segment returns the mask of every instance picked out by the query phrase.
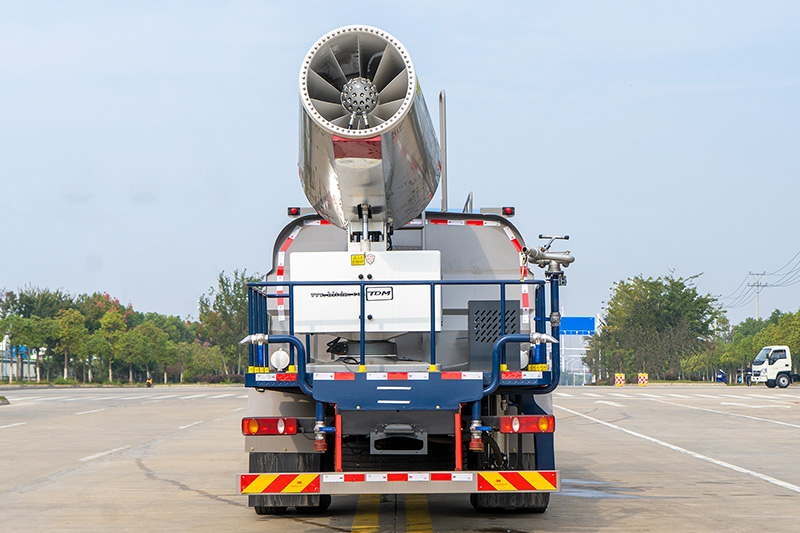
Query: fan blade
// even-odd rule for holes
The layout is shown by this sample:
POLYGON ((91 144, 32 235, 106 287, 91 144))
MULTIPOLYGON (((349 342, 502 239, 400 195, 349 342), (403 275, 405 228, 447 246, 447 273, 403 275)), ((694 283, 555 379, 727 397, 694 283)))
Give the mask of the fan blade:
POLYGON ((378 105, 372 114, 384 121, 389 120, 397 111, 401 106, 403 102, 402 98, 385 104, 378 105))
POLYGON ((375 127, 387 121, 383 119, 375 114, 375 112, 373 112, 366 115, 368 116, 369 126, 371 127, 375 127))
POLYGON ((327 120, 331 122, 343 116, 348 115, 347 111, 343 107, 340 103, 332 103, 312 98, 312 103, 315 109, 327 120))
POLYGON ((403 70, 382 90, 379 91, 379 97, 381 102, 388 103, 395 100, 401 100, 405 98, 408 88, 408 76, 405 70, 403 70))
POLYGON ((337 126, 344 128, 348 128, 349 123, 350 119, 350 115, 346 115, 344 116, 339 118, 335 120, 331 121, 331 123, 337 126))
POLYGON ((328 46, 321 48, 317 55, 311 63, 310 68, 331 85, 340 91, 347 80, 334 54, 328 46))
POLYGON ((391 45, 387 44, 383 52, 381 60, 374 77, 373 82, 379 92, 400 73, 405 71, 405 67, 401 59, 396 51, 391 45))
POLYGON ((360 59, 360 69, 362 77, 372 80, 374 80, 378 67, 381 61, 386 44, 382 39, 371 35, 361 35, 359 39, 360 47, 359 55, 360 59))
POLYGON ((336 60, 342 73, 346 80, 353 78, 358 76, 360 68, 358 50, 358 37, 356 33, 344 35, 333 43, 328 45, 336 60))
POLYGON ((341 92, 327 81, 314 70, 309 70, 307 83, 309 96, 313 99, 319 100, 331 103, 341 103, 341 92))

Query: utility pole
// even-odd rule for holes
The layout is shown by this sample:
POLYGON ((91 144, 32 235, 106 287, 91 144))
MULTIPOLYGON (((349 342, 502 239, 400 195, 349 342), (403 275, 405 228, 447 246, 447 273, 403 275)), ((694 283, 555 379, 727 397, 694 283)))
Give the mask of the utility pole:
POLYGON ((760 320, 759 309, 759 294, 761 288, 769 286, 768 284, 761 284, 759 281, 760 276, 765 275, 765 272, 759 273, 755 273, 751 272, 748 274, 755 277, 755 284, 748 284, 749 287, 755 287, 756 291, 756 300, 757 310, 756 308, 757 314, 757 320, 760 320))

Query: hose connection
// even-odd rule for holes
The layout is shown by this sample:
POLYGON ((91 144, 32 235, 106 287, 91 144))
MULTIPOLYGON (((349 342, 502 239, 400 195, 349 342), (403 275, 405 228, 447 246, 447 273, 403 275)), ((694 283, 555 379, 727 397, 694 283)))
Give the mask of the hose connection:
POLYGON ((323 452, 327 451, 327 445, 325 433, 324 429, 326 429, 323 421, 317 420, 314 427, 315 438, 313 446, 313 450, 319 452, 323 452))
POLYGON ((469 450, 472 451, 483 451, 483 445, 481 435, 481 431, 477 428, 481 427, 480 424, 481 424, 479 420, 473 420, 470 427, 471 441, 470 439, 469 450))

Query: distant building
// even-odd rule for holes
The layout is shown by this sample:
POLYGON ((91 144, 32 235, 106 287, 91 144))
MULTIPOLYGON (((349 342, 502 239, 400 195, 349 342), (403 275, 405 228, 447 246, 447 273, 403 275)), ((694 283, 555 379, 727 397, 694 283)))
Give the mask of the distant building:
POLYGON ((582 360, 588 347, 587 338, 595 333, 595 317, 561 317, 560 333, 562 384, 581 384, 590 382, 592 378, 589 369, 584 365, 582 360))

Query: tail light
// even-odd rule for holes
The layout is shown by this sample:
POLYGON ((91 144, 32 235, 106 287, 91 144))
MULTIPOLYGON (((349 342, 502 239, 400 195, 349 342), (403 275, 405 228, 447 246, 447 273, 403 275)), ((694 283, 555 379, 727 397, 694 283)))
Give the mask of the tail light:
POLYGON ((242 431, 243 435, 293 435, 297 433, 297 418, 244 418, 242 421, 242 431))
POLYGON ((536 415, 532 416, 505 416, 500 418, 500 433, 550 433, 554 432, 555 420, 554 416, 541 416, 536 415))

